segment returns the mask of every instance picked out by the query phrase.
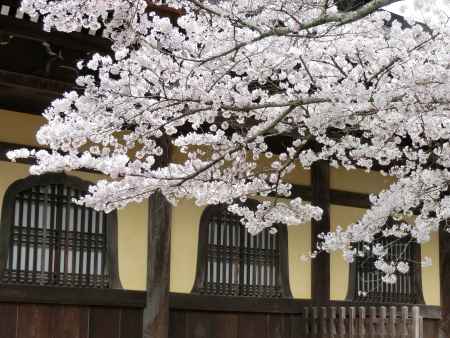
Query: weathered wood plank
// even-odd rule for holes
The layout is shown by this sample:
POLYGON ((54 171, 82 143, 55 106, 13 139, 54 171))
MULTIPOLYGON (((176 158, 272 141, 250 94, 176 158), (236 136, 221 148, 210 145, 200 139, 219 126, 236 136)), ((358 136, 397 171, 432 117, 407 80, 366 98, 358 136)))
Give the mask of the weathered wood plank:
POLYGON ((212 325, 211 318, 208 318, 208 313, 194 311, 192 312, 186 312, 186 338, 208 338, 213 337, 214 331, 212 325))
POLYGON ((58 338, 62 337, 73 338, 88 338, 89 312, 89 308, 77 306, 52 306, 51 325, 52 338, 58 338))
POLYGON ((52 310, 50 306, 44 305, 27 304, 19 305, 17 325, 17 338, 46 338, 51 337, 51 322, 52 310))
POLYGON ((89 325, 89 338, 120 338, 120 330, 121 316, 120 309, 114 308, 97 307, 93 307, 90 312, 89 325))
POLYGON ((142 311, 135 309, 121 309, 120 332, 120 338, 142 338, 142 311))
POLYGON ((0 303, 0 330, 2 338, 16 338, 17 326, 18 309, 19 305, 15 304, 4 304, 0 303))
POLYGON ((170 311, 169 328, 169 338, 187 338, 186 333, 186 315, 185 311, 181 311, 173 310, 174 311, 170 311))
POLYGON ((246 314, 240 314, 239 319, 238 334, 238 338, 258 337, 259 338, 270 338, 268 335, 266 314, 250 314, 244 313, 246 314))

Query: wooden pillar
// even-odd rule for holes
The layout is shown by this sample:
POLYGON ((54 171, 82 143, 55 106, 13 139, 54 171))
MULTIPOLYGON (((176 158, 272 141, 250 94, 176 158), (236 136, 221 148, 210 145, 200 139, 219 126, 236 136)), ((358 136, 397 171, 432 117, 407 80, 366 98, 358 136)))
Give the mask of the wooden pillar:
MULTIPOLYGON (((147 302, 143 317, 143 338, 167 338, 169 333, 169 298, 170 268, 171 206, 160 192, 156 192, 150 197, 149 202, 148 236, 147 263, 147 302)), ((165 144, 165 158, 160 160, 159 165, 163 166, 167 164, 169 160, 169 145, 167 141, 165 144)))
MULTIPOLYGON (((313 205, 321 207, 324 212, 320 221, 311 220, 311 248, 314 250, 318 241, 317 235, 321 233, 330 231, 330 216, 329 212, 330 206, 330 180, 329 165, 327 161, 320 161, 313 164, 311 168, 312 202, 313 205)), ((313 302, 317 304, 325 304, 329 302, 330 298, 330 259, 329 255, 325 253, 321 253, 316 258, 312 260, 311 273, 311 297, 313 302)))
POLYGON ((440 269, 440 287, 441 301, 442 321, 441 323, 442 337, 450 337, 450 271, 450 233, 446 231, 441 226, 441 230, 439 235, 440 269))

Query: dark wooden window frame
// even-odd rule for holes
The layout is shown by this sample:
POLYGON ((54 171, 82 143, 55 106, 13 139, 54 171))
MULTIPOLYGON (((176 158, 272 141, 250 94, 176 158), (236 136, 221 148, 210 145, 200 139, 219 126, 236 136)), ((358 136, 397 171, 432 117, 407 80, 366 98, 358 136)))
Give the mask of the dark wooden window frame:
MULTIPOLYGON (((8 257, 8 251, 10 239, 10 230, 14 217, 14 206, 17 194, 25 190, 30 189, 36 186, 55 185, 63 185, 83 191, 87 192, 89 187, 92 183, 73 176, 58 173, 54 173, 37 176, 29 176, 23 179, 19 179, 11 184, 6 191, 4 196, 2 208, 2 213, 0 221, 0 276, 2 275, 7 263, 8 257)), ((114 211, 106 215, 106 264, 109 274, 110 284, 110 288, 117 289, 122 289, 119 277, 118 268, 118 255, 117 212, 114 211)))
MULTIPOLYGON (((368 303, 366 302, 375 303, 373 302, 382 303, 403 303, 402 301, 395 297, 400 297, 393 293, 385 296, 393 299, 381 299, 375 300, 369 296, 366 301, 364 297, 358 296, 357 273, 358 275, 358 261, 357 259, 352 263, 350 264, 349 279, 347 295, 345 300, 360 303, 368 303)), ((412 273, 413 278, 411 286, 410 285, 411 290, 416 290, 415 295, 411 295, 415 300, 411 302, 403 302, 408 304, 424 304, 423 290, 422 286, 421 267, 419 263, 409 265, 412 273)), ((412 256, 411 258, 417 262, 420 262, 421 258, 421 248, 420 244, 414 243, 410 243, 412 252, 412 256)))
MULTIPOLYGON (((193 289, 190 293, 199 294, 201 289, 205 283, 205 276, 208 259, 208 229, 209 223, 212 217, 219 212, 222 212, 226 206, 222 205, 210 205, 203 212, 200 221, 198 241, 198 248, 197 259, 196 276, 193 289)), ((280 286, 281 294, 281 298, 292 298, 289 281, 288 250, 288 235, 286 225, 280 225, 275 226, 278 230, 277 234, 279 237, 279 269, 278 282, 280 286)), ((252 208, 256 206, 257 202, 253 200, 248 200, 246 204, 252 208)), ((256 298, 263 298, 265 297, 251 296, 242 296, 242 297, 251 299, 256 298)), ((216 295, 208 295, 212 297, 216 295)), ((245 228, 242 229, 246 232, 245 228)))

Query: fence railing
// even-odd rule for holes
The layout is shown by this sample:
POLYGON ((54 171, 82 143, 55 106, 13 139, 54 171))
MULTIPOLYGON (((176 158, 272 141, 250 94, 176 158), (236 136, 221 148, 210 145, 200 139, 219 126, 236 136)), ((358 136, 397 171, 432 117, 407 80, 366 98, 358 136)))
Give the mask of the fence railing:
POLYGON ((418 306, 408 307, 404 306, 399 308, 394 306, 390 307, 380 306, 358 307, 346 306, 336 307, 333 306, 329 307, 305 307, 303 312, 301 329, 303 332, 298 336, 306 338, 312 337, 323 338, 335 337, 338 338, 395 338, 423 338, 423 319, 420 315, 420 310, 418 306))

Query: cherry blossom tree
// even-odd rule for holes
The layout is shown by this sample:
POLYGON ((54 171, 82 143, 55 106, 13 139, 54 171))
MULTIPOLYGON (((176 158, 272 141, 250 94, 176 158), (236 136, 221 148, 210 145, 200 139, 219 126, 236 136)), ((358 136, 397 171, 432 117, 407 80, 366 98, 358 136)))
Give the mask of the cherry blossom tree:
MULTIPOLYGON (((449 25, 446 17, 436 12, 435 20, 421 24, 398 19, 382 9, 397 0, 345 1, 333 0, 168 0, 163 4, 156 1, 151 6, 143 0, 23 0, 22 10, 32 15, 43 15, 44 29, 71 32, 80 28, 103 29, 104 36, 112 41, 111 55, 93 55, 91 59, 79 62, 80 75, 75 82, 80 89, 66 93, 44 112, 47 123, 37 133, 38 142, 49 149, 36 151, 22 149, 9 153, 10 158, 34 157, 37 164, 31 167, 32 174, 88 168, 104 174, 109 179, 101 180, 79 202, 95 208, 108 211, 141 201, 158 191, 174 204, 181 199, 192 199, 199 205, 226 203, 230 211, 242 217, 242 222, 252 234, 276 223, 299 224, 321 217, 321 209, 299 198, 289 199, 292 187, 287 178, 290 173, 322 160, 349 170, 381 168, 385 174, 395 177, 395 183, 371 199, 372 206, 359 221, 346 228, 322 236, 323 241, 317 249, 328 251, 340 250, 350 263, 356 255, 366 254, 355 249, 358 242, 373 242, 376 236, 409 237, 422 244, 450 217, 449 181, 450 177, 450 132, 449 25), (164 165, 156 165, 168 149, 160 145, 169 141, 172 149, 185 157, 164 165), (180 16, 175 20, 159 16, 156 10, 160 5, 178 10, 180 16), (248 198, 269 196, 254 210, 248 209, 243 202, 248 198), (273 144, 283 139, 283 151, 275 154, 273 144), (398 220, 393 227, 385 228, 389 217, 398 220)), ((409 271, 409 263, 400 258, 395 262, 385 260, 386 248, 378 243, 370 253, 377 256, 376 267, 384 272, 385 282, 395 282, 395 274, 409 271)))

